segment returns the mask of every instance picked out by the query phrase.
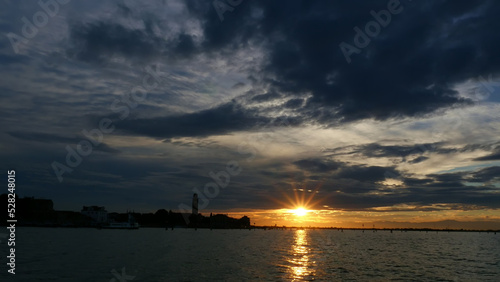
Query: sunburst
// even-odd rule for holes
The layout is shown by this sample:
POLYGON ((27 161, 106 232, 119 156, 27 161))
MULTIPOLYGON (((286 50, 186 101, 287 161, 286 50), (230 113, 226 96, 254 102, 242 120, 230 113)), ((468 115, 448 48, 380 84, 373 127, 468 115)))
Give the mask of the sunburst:
POLYGON ((300 216, 301 217, 306 215, 308 211, 305 208, 299 207, 294 210, 292 210, 293 212, 296 216, 300 216))
POLYGON ((280 199, 272 199, 283 208, 288 210, 287 212, 294 214, 300 217, 305 216, 309 212, 315 207, 317 207, 321 200, 314 200, 314 197, 318 194, 320 189, 322 185, 322 182, 317 183, 312 189, 308 189, 306 185, 299 185, 293 180, 291 186, 293 193, 293 195, 284 191, 282 193, 283 197, 280 199))

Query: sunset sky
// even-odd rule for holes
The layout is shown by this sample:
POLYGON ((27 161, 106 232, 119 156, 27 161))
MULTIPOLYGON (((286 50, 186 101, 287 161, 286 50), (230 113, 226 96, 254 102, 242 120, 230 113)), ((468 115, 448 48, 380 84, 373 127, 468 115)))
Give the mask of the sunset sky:
POLYGON ((198 1, 69 1, 41 0, 48 5, 41 6, 35 1, 4 1, 0 19, 0 169, 16 169, 17 195, 53 199, 55 209, 79 211, 83 205, 101 205, 112 211, 153 212, 161 208, 184 212, 191 204, 192 193, 199 193, 201 213, 219 212, 237 216, 248 215, 257 225, 336 226, 421 226, 415 223, 445 221, 439 227, 461 227, 449 220, 463 221, 465 228, 500 228, 500 34, 500 6, 494 1, 270 1, 266 0, 198 1), (306 209, 304 216, 290 211, 299 207, 306 209))

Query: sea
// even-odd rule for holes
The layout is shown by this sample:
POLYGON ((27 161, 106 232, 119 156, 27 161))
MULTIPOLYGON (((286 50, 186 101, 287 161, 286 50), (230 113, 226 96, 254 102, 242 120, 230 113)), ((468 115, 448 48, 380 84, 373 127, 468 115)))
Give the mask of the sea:
POLYGON ((138 281, 500 281, 500 233, 471 232, 379 231, 343 230, 231 230, 142 228, 138 230, 102 230, 86 228, 42 228, 18 227, 16 231, 15 276, 7 272, 6 258, 9 248, 5 239, 1 237, 0 250, 2 263, 0 281, 107 281, 111 282, 138 281))

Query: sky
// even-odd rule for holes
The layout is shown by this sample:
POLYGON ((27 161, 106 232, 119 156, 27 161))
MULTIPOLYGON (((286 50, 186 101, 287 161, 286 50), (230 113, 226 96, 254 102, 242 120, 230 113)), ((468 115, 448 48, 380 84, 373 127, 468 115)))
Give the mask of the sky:
POLYGON ((39 1, 4 1, 0 19, 0 164, 2 171, 16 170, 17 195, 53 199, 55 210, 80 210, 83 205, 102 205, 109 211, 153 212, 160 208, 189 213, 193 193, 198 193, 201 213, 219 212, 237 216, 248 215, 257 224, 319 226, 419 226, 431 223, 440 227, 500 228, 500 61, 499 6, 495 1, 295 1, 239 0, 195 1, 88 1, 44 0, 39 1), (291 210, 302 206, 308 213, 300 217, 291 210))

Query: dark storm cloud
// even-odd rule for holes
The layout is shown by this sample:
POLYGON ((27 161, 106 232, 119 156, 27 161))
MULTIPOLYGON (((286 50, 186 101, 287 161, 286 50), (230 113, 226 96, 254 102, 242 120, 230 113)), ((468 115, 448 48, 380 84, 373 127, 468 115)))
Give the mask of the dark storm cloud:
POLYGON ((457 184, 453 185, 450 183, 442 183, 440 184, 435 184, 428 187, 414 187, 408 188, 406 192, 402 192, 408 196, 408 202, 418 203, 424 205, 431 205, 437 203, 455 203, 470 204, 482 206, 487 206, 491 208, 496 208, 500 207, 500 204, 493 199, 499 199, 500 197, 497 193, 491 193, 497 191, 491 187, 475 186, 466 186, 457 184))
MULTIPOLYGON (((81 60, 92 62, 100 62, 116 55, 139 61, 146 61, 158 56, 189 58, 196 54, 218 55, 229 60, 230 55, 257 43, 267 56, 261 68, 248 74, 254 77, 264 77, 260 82, 268 85, 270 92, 252 97, 253 102, 264 102, 285 95, 294 95, 283 107, 293 109, 302 115, 302 120, 334 125, 341 121, 350 121, 368 118, 383 119, 401 116, 417 116, 430 113, 441 108, 471 104, 468 100, 459 97, 453 87, 457 83, 486 74, 500 72, 500 59, 496 59, 496 50, 500 48, 500 41, 498 36, 487 31, 500 24, 495 19, 499 8, 488 1, 455 4, 447 1, 420 3, 401 2, 402 12, 391 16, 391 20, 360 54, 354 54, 351 64, 347 62, 338 45, 344 41, 353 44, 354 26, 362 27, 374 17, 369 12, 387 9, 387 1, 351 3, 294 0, 284 4, 278 1, 246 1, 231 12, 227 11, 222 23, 217 15, 216 10, 209 2, 187 2, 189 13, 201 21, 203 32, 202 41, 196 46, 191 35, 181 32, 167 42, 155 34, 152 27, 159 24, 153 17, 143 18, 145 28, 132 30, 118 24, 106 22, 72 25, 71 32, 72 49, 68 50, 81 60), (423 14, 432 19, 428 21, 419 20, 423 14), (299 100, 300 95, 308 99, 299 100)), ((181 123, 197 115, 204 116, 206 112, 181 117, 181 123)), ((183 132, 189 136, 196 135, 190 130, 176 130, 178 137, 183 132)), ((161 128, 154 129, 152 122, 145 131, 151 132, 165 130, 161 128)), ((238 130, 236 122, 226 129, 238 130)), ((251 128, 248 123, 238 123, 246 128, 251 128)), ((172 122, 171 117, 164 117, 165 121, 172 122)), ((158 126, 166 126, 161 121, 158 126)), ((210 135, 208 131, 200 135, 210 135)))
POLYGON ((483 192, 497 192, 498 189, 492 186, 486 185, 489 182, 496 180, 500 177, 500 168, 499 166, 483 168, 475 171, 464 171, 439 174, 432 174, 426 175, 426 178, 417 179, 409 177, 403 179, 408 188, 408 190, 415 194, 423 194, 432 195, 436 194, 446 198, 446 195, 459 194, 465 198, 480 197, 478 198, 491 196, 491 194, 486 194, 483 192), (467 182, 472 183, 482 183, 483 185, 472 186, 464 184, 467 182))
MULTIPOLYGON (((55 134, 51 134, 38 132, 6 132, 11 136, 22 140, 47 143, 51 144, 56 143, 60 143, 70 145, 78 144, 81 140, 89 140, 83 136, 75 137, 68 137, 55 134)), ((118 153, 121 151, 111 148, 106 143, 101 143, 97 146, 93 147, 95 150, 108 153, 118 153)))
POLYGON ((393 187, 367 186, 364 190, 360 188, 359 183, 353 182, 352 183, 335 181, 335 186, 330 187, 327 185, 322 186, 323 202, 333 207, 349 210, 368 210, 375 207, 380 207, 404 204, 415 206, 415 210, 439 210, 440 207, 428 208, 434 204, 459 205, 463 206, 454 208, 465 210, 479 208, 500 208, 500 195, 498 195, 496 188, 487 186, 479 186, 464 185, 456 180, 454 181, 436 181, 432 179, 415 179, 411 180, 405 179, 405 183, 410 186, 405 188, 399 187, 393 187), (383 195, 373 195, 373 191, 383 192, 383 195))
POLYGON ((497 151, 489 155, 483 156, 484 157, 480 157, 473 159, 476 161, 489 161, 500 160, 500 150, 497 150, 497 151))
MULTIPOLYGON (((441 1, 422 3, 401 2, 402 13, 391 15, 391 20, 360 54, 355 54, 349 65, 339 47, 340 42, 352 43, 355 33, 353 28, 357 26, 363 28, 373 17, 369 12, 387 9, 387 0, 350 3, 293 0, 284 4, 278 1, 246 1, 233 10, 225 12, 224 21, 220 20, 212 4, 208 2, 186 2, 190 15, 201 21, 203 32, 202 41, 196 45, 191 35, 182 32, 165 41, 152 31, 162 23, 153 16, 141 17, 145 27, 141 29, 131 29, 115 23, 99 21, 92 23, 71 25, 71 48, 67 51, 79 59, 88 62, 103 62, 114 56, 120 56, 137 61, 147 61, 160 56, 175 58, 189 58, 196 54, 219 55, 228 58, 230 54, 243 50, 251 45, 259 44, 267 56, 260 70, 249 73, 252 77, 266 77, 260 81, 269 86, 271 92, 252 97, 253 102, 262 102, 277 98, 286 93, 295 97, 282 106, 302 113, 304 120, 334 125, 341 121, 349 121, 368 118, 384 119, 400 116, 416 116, 429 113, 441 108, 470 104, 468 100, 459 97, 453 88, 454 84, 486 74, 500 72, 500 59, 496 59, 496 50, 500 49, 500 41, 498 36, 487 31, 500 24, 495 20, 500 8, 489 1, 479 1, 472 3, 441 1), (419 20, 423 14, 432 19, 427 21, 419 20), (313 95, 308 99, 300 100, 297 96, 313 95)), ((125 16, 130 16, 131 10, 126 7, 119 7, 125 16)), ((149 124, 149 132, 164 130, 149 124)), ((192 131, 186 130, 186 136, 193 136, 192 131)))
POLYGON ((430 158, 424 156, 420 156, 408 162, 414 164, 422 162, 430 158))
POLYGON ((500 167, 498 166, 493 166, 495 167, 490 167, 482 169, 472 175, 472 181, 483 182, 487 182, 491 181, 495 179, 500 180, 500 167))
POLYGON ((132 30, 114 23, 97 22, 95 23, 80 25, 73 25, 71 28, 71 41, 73 45, 69 51, 69 55, 83 61, 95 63, 101 63, 107 60, 112 56, 117 55, 133 59, 149 61, 153 57, 159 55, 162 40, 152 35, 140 30, 132 30))
POLYGON ((236 8, 233 11, 224 13, 224 21, 221 21, 211 1, 187 1, 186 4, 190 14, 201 20, 202 24, 203 32, 205 39, 201 45, 203 52, 224 52, 233 49, 243 48, 255 40, 263 39, 259 32, 258 19, 252 13, 255 7, 251 1, 244 1, 236 8))
POLYGON ((353 179, 358 181, 374 183, 375 182, 385 180, 387 175, 398 176, 399 172, 392 167, 371 166, 359 165, 350 165, 346 163, 328 160, 314 159, 304 159, 293 162, 298 168, 312 172, 319 173, 326 173, 331 177, 338 179, 353 179))
POLYGON ((407 177, 404 179, 404 183, 409 186, 411 187, 414 186, 419 186, 427 184, 433 182, 433 179, 429 178, 415 178, 407 177))
POLYGON ((167 41, 154 33, 151 26, 154 19, 143 19, 145 25, 145 29, 132 29, 113 22, 99 22, 84 24, 74 24, 71 26, 70 37, 71 46, 67 50, 68 55, 82 61, 92 63, 104 63, 116 56, 138 63, 144 63, 163 56, 174 59, 177 58, 188 57, 197 51, 196 47, 191 36, 187 34, 180 34, 176 37, 167 41))
POLYGON ((202 137, 206 136, 227 134, 233 131, 245 130, 249 130, 262 123, 270 123, 269 119, 258 116, 251 112, 233 103, 227 103, 214 108, 198 112, 172 116, 148 119, 125 120, 117 123, 117 129, 134 134, 142 134, 150 136, 163 138, 182 137, 202 137))
POLYGON ((337 162, 331 161, 326 161, 319 159, 302 159, 304 160, 295 161, 294 164, 298 167, 304 170, 315 172, 324 173, 339 169, 342 164, 337 162))
POLYGON ((174 47, 171 52, 179 55, 182 57, 188 57, 193 54, 197 50, 194 42, 192 37, 190 35, 182 34, 181 33, 175 42, 174 47))
POLYGON ((234 89, 238 89, 241 88, 245 86, 245 83, 239 82, 235 84, 230 88, 234 89))
POLYGON ((437 181, 434 183, 445 183, 466 181, 473 182, 488 182, 495 179, 500 178, 500 166, 493 166, 479 169, 475 171, 470 172, 464 171, 447 173, 439 174, 431 174, 426 176, 437 181))
POLYGON ((336 205, 346 209, 357 210, 363 210, 370 209, 374 207, 390 206, 394 205, 403 204, 414 205, 416 211, 429 210, 440 210, 438 207, 434 208, 427 207, 438 203, 443 204, 459 205, 458 209, 468 210, 478 208, 476 207, 487 208, 499 208, 500 206, 499 202, 500 196, 496 195, 497 194, 490 196, 484 193, 479 193, 471 191, 465 194, 461 191, 457 191, 457 193, 451 193, 448 191, 441 191, 441 193, 429 193, 429 191, 423 190, 411 193, 407 193, 399 195, 387 196, 379 196, 365 195, 361 196, 343 195, 333 196, 333 200, 337 199, 336 205))
POLYGON ((208 49, 246 46, 252 39, 265 38, 268 60, 260 74, 277 90, 294 94, 312 93, 307 106, 327 105, 340 111, 333 118, 342 118, 347 121, 368 118, 384 119, 397 116, 415 116, 430 113, 438 109, 455 105, 468 105, 470 101, 460 98, 452 87, 457 83, 489 73, 497 73, 500 69, 500 59, 495 55, 500 46, 499 36, 490 32, 491 28, 500 27, 497 17, 500 7, 491 1, 460 2, 440 1, 421 3, 401 1, 402 13, 392 15, 392 19, 360 54, 355 54, 349 65, 338 46, 343 41, 353 44, 355 26, 362 27, 373 18, 369 11, 387 9, 387 1, 346 2, 298 1, 284 3, 277 1, 247 1, 230 13, 226 11, 224 23, 220 21, 208 3, 189 4, 190 11, 204 20, 205 45, 208 49), (423 14, 428 20, 421 20, 423 14))
POLYGON ((341 147, 337 148, 323 150, 331 156, 346 155, 360 154, 367 157, 380 158, 395 158, 400 157, 402 160, 412 164, 419 163, 430 158, 422 155, 427 153, 440 154, 444 155, 449 154, 457 154, 478 151, 493 151, 493 154, 482 157, 473 159, 479 161, 496 160, 498 154, 494 148, 498 145, 497 142, 488 144, 469 144, 461 146, 451 147, 451 145, 444 142, 437 142, 435 143, 423 143, 411 145, 384 145, 377 143, 372 143, 361 145, 341 147))
POLYGON ((292 99, 288 101, 287 101, 284 106, 286 108, 294 109, 299 108, 303 105, 304 100, 302 99, 292 99))
POLYGON ((374 182, 381 181, 386 179, 387 175, 393 175, 395 176, 400 174, 392 167, 370 166, 365 166, 357 165, 355 166, 349 166, 341 169, 341 171, 335 176, 341 178, 347 178, 354 179, 360 181, 374 182))
MULTIPOLYGON (((8 65, 13 64, 27 63, 29 61, 28 57, 20 55, 8 55, 0 54, 0 65, 4 66, 8 65)), ((1 49, 1 45, 0 47, 1 49)))
POLYGON ((495 193, 497 189, 487 186, 476 186, 464 185, 459 182, 461 177, 459 176, 449 181, 437 181, 433 178, 420 179, 408 178, 403 178, 407 187, 375 185, 370 180, 366 182, 362 182, 352 179, 353 180, 333 178, 331 181, 324 183, 321 187, 319 195, 323 203, 336 209, 355 210, 369 210, 376 207, 384 207, 403 204, 414 206, 416 210, 439 210, 441 207, 429 207, 435 204, 446 204, 448 209, 450 205, 460 205, 454 208, 465 210, 479 208, 500 208, 499 200, 500 196, 495 193))
POLYGON ((431 174, 426 176, 433 178, 438 182, 445 182, 443 183, 449 182, 453 182, 462 180, 462 179, 466 173, 464 172, 457 172, 453 173, 449 173, 437 174, 431 174))
POLYGON ((353 152, 358 152, 368 157, 406 157, 417 154, 421 154, 426 152, 438 150, 438 143, 434 143, 418 144, 408 146, 402 145, 383 145, 376 143, 372 143, 364 145, 358 146, 353 152))

